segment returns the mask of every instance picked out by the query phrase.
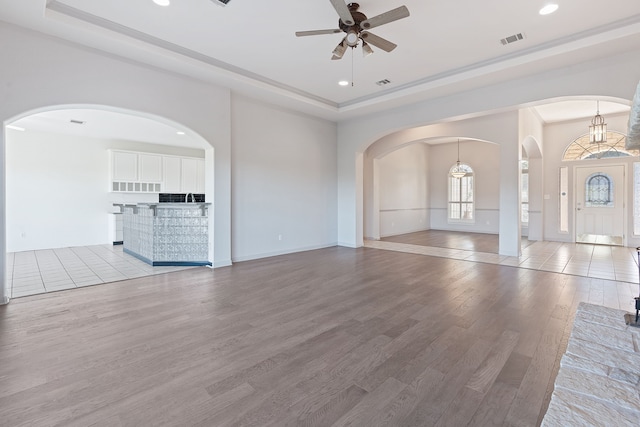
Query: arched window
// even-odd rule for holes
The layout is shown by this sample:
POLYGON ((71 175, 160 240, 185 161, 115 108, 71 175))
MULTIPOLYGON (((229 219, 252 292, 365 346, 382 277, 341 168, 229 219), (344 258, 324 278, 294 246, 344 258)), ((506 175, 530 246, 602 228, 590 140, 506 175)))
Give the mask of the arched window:
POLYGON ((590 175, 586 180, 585 191, 586 191, 585 198, 585 207, 614 207, 613 192, 613 181, 609 175, 604 173, 599 172, 590 175))
POLYGON ((468 164, 460 163, 459 168, 457 164, 451 167, 448 176, 449 187, 448 196, 448 219, 453 222, 474 222, 474 173, 472 168, 468 164), (465 173, 462 177, 455 177, 451 174, 457 169, 465 173))
POLYGON ((613 131, 607 131, 607 142, 598 144, 589 142, 589 135, 586 134, 573 141, 565 150, 562 160, 567 161, 583 160, 622 157, 636 156, 640 155, 640 150, 628 150, 625 148, 626 136, 621 133, 613 131))

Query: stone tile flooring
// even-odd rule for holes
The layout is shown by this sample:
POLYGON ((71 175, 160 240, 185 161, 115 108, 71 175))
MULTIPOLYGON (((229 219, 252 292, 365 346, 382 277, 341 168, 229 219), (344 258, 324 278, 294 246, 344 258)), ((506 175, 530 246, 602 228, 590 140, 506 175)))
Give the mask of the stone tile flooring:
POLYGON ((153 267, 141 261, 134 257, 124 253, 121 245, 98 245, 90 246, 7 253, 7 275, 10 297, 13 298, 92 285, 181 270, 194 267, 153 267))

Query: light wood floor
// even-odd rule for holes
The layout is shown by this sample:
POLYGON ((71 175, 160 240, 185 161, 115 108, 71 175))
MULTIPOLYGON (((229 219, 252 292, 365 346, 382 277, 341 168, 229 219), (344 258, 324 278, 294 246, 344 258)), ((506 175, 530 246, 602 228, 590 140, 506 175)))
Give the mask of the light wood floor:
POLYGON ((526 269, 364 248, 358 250, 338 247, 247 262, 216 270, 201 268, 22 298, 0 308, 0 424, 10 426, 144 426, 161 425, 184 426, 465 426, 534 426, 539 423, 547 405, 577 304, 596 294, 613 292, 621 298, 631 298, 638 285, 526 269))

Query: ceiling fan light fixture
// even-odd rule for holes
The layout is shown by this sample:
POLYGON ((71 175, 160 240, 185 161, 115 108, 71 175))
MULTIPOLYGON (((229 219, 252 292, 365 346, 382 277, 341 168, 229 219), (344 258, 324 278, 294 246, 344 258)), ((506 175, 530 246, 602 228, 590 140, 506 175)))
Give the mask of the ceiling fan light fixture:
POLYGON ((363 56, 366 57, 374 53, 374 52, 368 43, 367 43, 363 40, 362 50, 363 52, 363 56))
POLYGON ((332 52, 333 56, 332 59, 341 59, 343 56, 346 50, 347 46, 345 39, 343 39, 336 47, 332 52))
POLYGON ((161 6, 165 7, 170 5, 170 0, 153 0, 154 3, 160 6, 161 6))
MULTIPOLYGON (((395 49, 397 45, 383 38, 370 33, 366 30, 373 28, 411 16, 406 6, 401 6, 375 16, 368 18, 364 13, 360 12, 358 3, 346 3, 345 0, 330 0, 330 2, 337 13, 339 17, 337 29, 332 29, 301 31, 295 32, 296 37, 300 37, 340 33, 345 33, 343 41, 346 47, 355 48, 361 41, 367 41, 369 45, 372 45, 386 52, 390 52, 395 49)), ((344 53, 341 49, 334 49, 332 60, 337 60, 342 58, 344 53)), ((374 52, 368 45, 363 45, 363 54, 365 57, 374 52)))
POLYGON ((356 31, 349 31, 346 36, 344 40, 345 40, 347 45, 351 47, 355 47, 358 43, 359 37, 356 31))

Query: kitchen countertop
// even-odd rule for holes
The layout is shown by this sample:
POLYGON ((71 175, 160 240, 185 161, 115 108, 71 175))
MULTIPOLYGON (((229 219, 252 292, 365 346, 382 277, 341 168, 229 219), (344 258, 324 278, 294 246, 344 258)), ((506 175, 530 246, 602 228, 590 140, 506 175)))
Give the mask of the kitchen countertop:
POLYGON ((197 206, 198 207, 211 205, 211 202, 181 202, 177 203, 163 202, 142 202, 138 203, 114 203, 113 206, 122 207, 120 208, 129 207, 153 207, 157 208, 159 207, 174 208, 185 208, 197 206))
POLYGON ((120 208, 120 213, 124 213, 124 208, 132 208, 134 214, 138 214, 138 209, 148 210, 149 209, 153 211, 153 216, 156 216, 158 209, 162 210, 169 209, 199 209, 202 211, 202 215, 205 216, 208 208, 211 204, 210 202, 189 202, 173 203, 157 202, 153 203, 147 202, 141 202, 139 203, 115 203, 112 205, 120 208))
POLYGON ((181 202, 177 203, 165 202, 157 202, 155 203, 138 203, 137 202, 137 206, 141 206, 170 207, 187 207, 194 206, 211 205, 211 202, 181 202))

